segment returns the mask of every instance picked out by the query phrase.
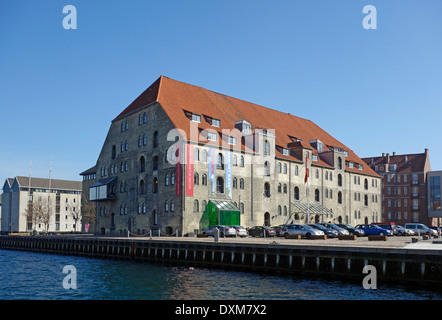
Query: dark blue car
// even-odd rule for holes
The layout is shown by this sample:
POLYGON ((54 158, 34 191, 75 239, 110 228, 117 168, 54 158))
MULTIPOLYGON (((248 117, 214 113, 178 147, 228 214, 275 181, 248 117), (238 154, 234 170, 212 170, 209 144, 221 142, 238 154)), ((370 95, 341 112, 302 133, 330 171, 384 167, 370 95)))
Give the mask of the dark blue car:
POLYGON ((360 229, 364 231, 365 235, 383 235, 392 236, 393 234, 391 230, 388 230, 380 227, 376 225, 364 224, 360 224, 355 227, 356 229, 360 229))

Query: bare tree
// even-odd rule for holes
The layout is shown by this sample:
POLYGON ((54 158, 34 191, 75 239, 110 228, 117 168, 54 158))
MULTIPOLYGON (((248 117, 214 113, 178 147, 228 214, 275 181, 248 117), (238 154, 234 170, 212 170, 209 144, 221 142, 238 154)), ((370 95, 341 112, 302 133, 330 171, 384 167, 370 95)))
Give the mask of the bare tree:
POLYGON ((50 221, 54 211, 50 202, 50 198, 41 197, 41 198, 33 203, 33 209, 35 215, 36 215, 38 223, 43 223, 45 227, 45 231, 48 232, 49 226, 50 221))
POLYGON ((76 202, 68 202, 67 207, 67 211, 70 216, 72 216, 73 220, 75 221, 74 226, 74 230, 76 233, 78 223, 81 218, 81 206, 80 202, 76 201, 76 199, 72 199, 76 202))
POLYGON ((29 229, 33 230, 35 225, 38 223, 39 219, 38 213, 36 209, 34 209, 35 206, 33 202, 32 201, 28 201, 28 205, 26 209, 25 208, 26 220, 29 225, 29 223, 31 224, 31 228, 29 229))
POLYGON ((82 218, 82 224, 83 226, 87 223, 94 225, 95 225, 96 219, 96 205, 94 202, 90 201, 88 196, 86 193, 82 193, 82 204, 81 208, 82 218))

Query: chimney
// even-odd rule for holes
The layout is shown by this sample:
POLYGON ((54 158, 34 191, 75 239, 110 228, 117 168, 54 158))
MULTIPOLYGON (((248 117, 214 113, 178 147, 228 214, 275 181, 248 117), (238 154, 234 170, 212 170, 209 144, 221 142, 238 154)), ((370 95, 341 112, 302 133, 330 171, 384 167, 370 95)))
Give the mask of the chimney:
POLYGON ((389 153, 386 154, 387 160, 387 164, 391 163, 390 162, 390 157, 389 153))
POLYGON ((393 156, 397 155, 396 154, 396 152, 393 152, 393 156))
POLYGON ((385 153, 382 153, 382 157, 385 157, 385 153))
POLYGON ((427 158, 429 154, 429 149, 427 148, 425 148, 425 154, 427 158))

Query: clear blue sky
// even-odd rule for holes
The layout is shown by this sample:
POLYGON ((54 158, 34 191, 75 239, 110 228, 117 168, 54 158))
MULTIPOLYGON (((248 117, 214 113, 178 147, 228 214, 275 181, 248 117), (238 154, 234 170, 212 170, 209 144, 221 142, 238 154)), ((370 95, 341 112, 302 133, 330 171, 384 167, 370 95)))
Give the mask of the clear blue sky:
POLYGON ((95 164, 112 120, 158 77, 162 75, 312 120, 357 153, 360 157, 375 156, 384 153, 420 153, 429 147, 432 170, 442 170, 441 126, 442 122, 442 0, 342 0, 338 1, 286 0, 265 1, 257 0, 190 0, 134 1, 45 0, 39 1, 1 0, 0 8, 0 185, 8 177, 28 175, 30 160, 34 177, 48 177, 52 159, 52 178, 81 180, 79 173, 95 164), (362 26, 364 5, 374 5, 377 10, 377 30, 365 30, 362 26), (62 25, 64 5, 74 5, 77 10, 77 30, 65 30, 62 25))

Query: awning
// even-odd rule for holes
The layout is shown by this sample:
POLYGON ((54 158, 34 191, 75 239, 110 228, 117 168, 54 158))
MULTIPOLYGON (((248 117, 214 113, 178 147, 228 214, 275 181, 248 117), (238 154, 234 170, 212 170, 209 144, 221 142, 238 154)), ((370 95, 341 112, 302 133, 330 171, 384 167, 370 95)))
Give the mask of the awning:
POLYGON ((97 181, 97 182, 90 186, 90 188, 93 188, 106 185, 110 184, 110 183, 118 178, 115 177, 110 177, 112 178, 108 178, 97 181))
POLYGON ((322 205, 314 203, 310 204, 305 203, 301 202, 293 202, 292 213, 300 213, 307 214, 307 209, 309 212, 309 214, 323 214, 321 215, 328 214, 333 214, 333 212, 329 209, 322 205))
POLYGON ((234 203, 230 201, 218 200, 210 200, 219 210, 226 211, 240 211, 240 210, 234 203))

